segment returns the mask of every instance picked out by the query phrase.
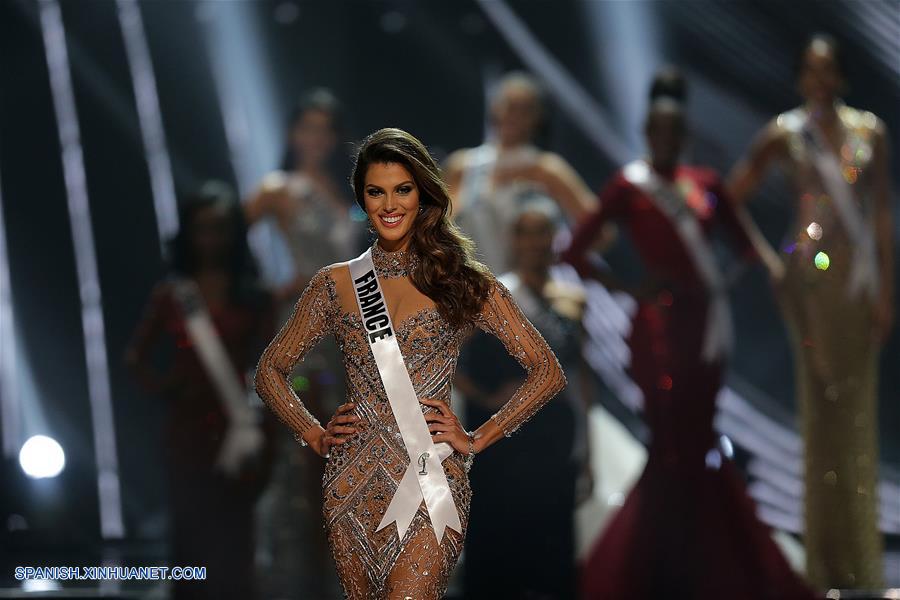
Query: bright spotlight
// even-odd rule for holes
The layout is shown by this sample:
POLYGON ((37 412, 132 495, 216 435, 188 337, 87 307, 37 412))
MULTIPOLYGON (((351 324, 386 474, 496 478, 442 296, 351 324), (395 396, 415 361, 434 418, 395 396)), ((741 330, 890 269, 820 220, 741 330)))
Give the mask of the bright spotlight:
POLYGON ((19 462, 22 469, 30 478, 47 478, 57 476, 63 469, 65 465, 65 457, 63 449, 57 441, 50 437, 42 435, 36 435, 29 438, 23 445, 19 453, 19 462))

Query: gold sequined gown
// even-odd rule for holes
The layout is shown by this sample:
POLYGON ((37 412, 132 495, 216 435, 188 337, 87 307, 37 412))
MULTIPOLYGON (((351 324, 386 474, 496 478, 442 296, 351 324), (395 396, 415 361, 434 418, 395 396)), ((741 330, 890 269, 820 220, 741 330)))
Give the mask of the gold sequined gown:
MULTIPOLYGON (((882 585, 882 539, 878 529, 878 504, 876 494, 878 457, 877 390, 879 347, 871 338, 872 303, 863 293, 853 298, 847 293, 854 248, 819 175, 802 132, 803 107, 780 115, 776 122, 788 141, 787 172, 791 175, 797 196, 796 219, 782 252, 786 267, 785 282, 778 294, 793 346, 796 386, 805 450, 805 538, 808 577, 818 588, 876 588, 882 585)), ((840 160, 858 206, 870 218, 873 209, 872 160, 876 116, 841 105, 837 110, 845 132, 840 160)))
MULTIPOLYGON (((423 501, 402 541, 394 524, 375 532, 410 461, 364 333, 346 262, 320 268, 301 295, 292 317, 261 356, 256 379, 258 393, 281 420, 299 434, 318 424, 286 380, 294 365, 328 333, 334 336, 342 352, 347 379, 348 400, 356 403, 354 414, 362 419, 359 431, 342 444, 333 446, 326 464, 323 486, 325 527, 345 596, 354 599, 412 598, 419 599, 441 598, 461 552, 468 519, 471 491, 464 467, 464 456, 455 451, 443 464, 463 528, 463 535, 448 528, 438 545, 423 501)), ((387 252, 375 241, 372 256, 386 298, 405 363, 418 396, 450 401, 451 384, 461 343, 475 326, 496 336, 527 373, 526 381, 503 407, 491 417, 505 435, 509 435, 566 386, 565 376, 548 344, 513 301, 510 291, 491 274, 491 294, 474 320, 460 328, 451 327, 438 312, 433 302, 413 286, 408 277, 418 258, 410 251, 387 252)), ((422 404, 424 413, 434 410, 422 404)))

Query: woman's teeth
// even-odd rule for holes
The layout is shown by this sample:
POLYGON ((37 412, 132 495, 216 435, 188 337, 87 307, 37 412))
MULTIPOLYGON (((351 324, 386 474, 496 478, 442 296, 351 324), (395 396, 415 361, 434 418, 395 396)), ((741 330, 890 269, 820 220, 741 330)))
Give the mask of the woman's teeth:
POLYGON ((395 225, 401 221, 404 215, 398 215, 396 216, 380 216, 383 222, 388 225, 395 225))

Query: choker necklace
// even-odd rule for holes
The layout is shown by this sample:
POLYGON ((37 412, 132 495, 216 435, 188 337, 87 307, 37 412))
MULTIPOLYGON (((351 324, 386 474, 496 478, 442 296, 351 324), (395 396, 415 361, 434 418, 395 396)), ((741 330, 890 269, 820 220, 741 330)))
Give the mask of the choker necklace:
POLYGON ((372 259, 378 275, 384 277, 404 277, 409 275, 415 268, 418 264, 418 256, 411 250, 406 250, 388 251, 382 248, 376 240, 372 247, 372 259))

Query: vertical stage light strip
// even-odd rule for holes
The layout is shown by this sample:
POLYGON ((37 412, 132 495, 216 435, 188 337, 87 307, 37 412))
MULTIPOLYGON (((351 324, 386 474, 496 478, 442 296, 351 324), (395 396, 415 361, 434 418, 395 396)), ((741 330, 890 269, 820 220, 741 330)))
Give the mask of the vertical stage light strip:
POLYGON ((637 154, 644 146, 642 135, 647 93, 654 72, 661 62, 660 35, 656 13, 658 9, 651 2, 586 2, 578 5, 578 10, 583 11, 593 52, 597 61, 608 100, 612 108, 612 123, 633 154, 637 154), (611 40, 615 40, 619 51, 609 52, 605 46, 611 40))
POLYGON ((0 420, 2 420, 3 456, 11 459, 15 457, 21 445, 24 441, 21 430, 21 408, 18 387, 17 350, 7 248, 5 234, 5 224, 3 210, 2 191, 0 191, 0 420))
MULTIPOLYGON (((240 2, 209 3, 205 5, 200 19, 205 27, 204 35, 232 162, 241 198, 247 198, 267 171, 278 167, 278 152, 283 139, 281 119, 284 112, 275 97, 271 66, 265 56, 254 10, 258 9, 254 3, 240 2)), ((264 279, 271 284, 285 283, 292 277, 294 269, 291 257, 280 234, 270 220, 266 219, 252 227, 249 234, 249 241, 261 268, 264 279)))
POLYGON ((103 538, 119 538, 124 536, 116 447, 100 288, 86 184, 86 177, 63 22, 58 0, 40 0, 40 20, 60 141, 64 177, 82 309, 82 320, 87 368, 88 388, 95 449, 101 529, 103 538))
POLYGON ((167 240, 177 232, 179 225, 174 181, 162 122, 158 95, 151 58, 139 7, 136 0, 117 0, 117 9, 131 75, 146 158, 148 165, 157 223, 161 252, 164 257, 167 253, 167 240))

